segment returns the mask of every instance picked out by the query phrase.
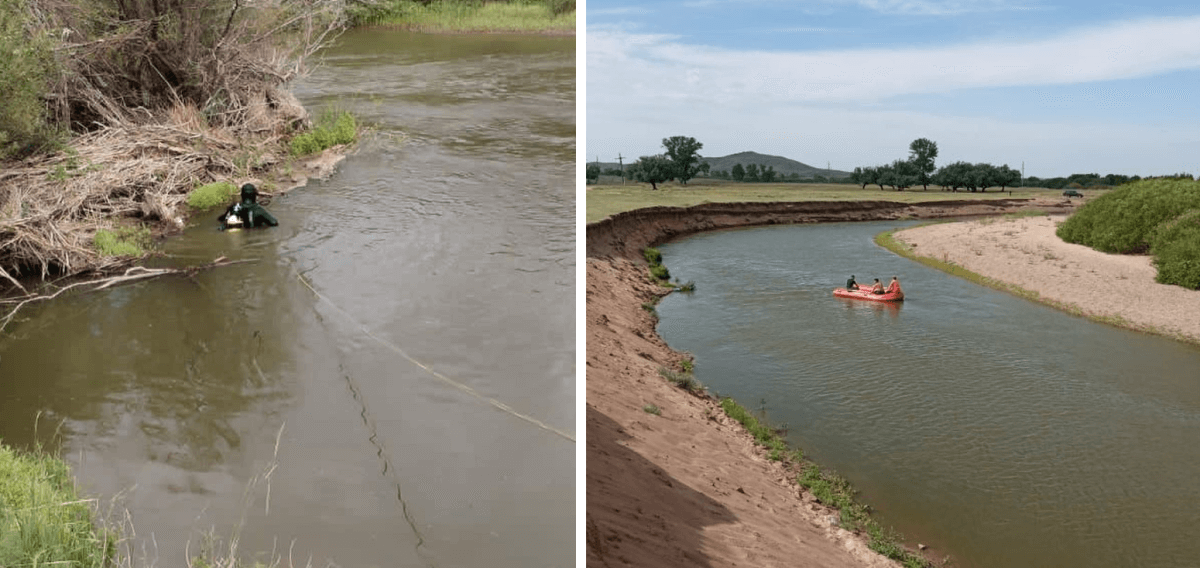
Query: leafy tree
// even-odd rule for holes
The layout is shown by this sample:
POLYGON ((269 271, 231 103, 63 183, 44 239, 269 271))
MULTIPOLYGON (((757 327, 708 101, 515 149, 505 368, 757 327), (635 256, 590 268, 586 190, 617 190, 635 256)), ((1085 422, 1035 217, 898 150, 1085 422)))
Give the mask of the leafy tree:
POLYGON ((999 170, 994 165, 986 163, 976 163, 972 169, 969 178, 970 185, 968 186, 972 192, 977 188, 984 192, 989 187, 997 185, 997 181, 999 177, 999 170))
MULTIPOLYGON (((879 171, 878 167, 864 167, 861 174, 862 178, 861 182, 863 189, 870 184, 879 184, 879 171)), ((880 189, 882 190, 882 185, 880 185, 880 189)))
POLYGON ((698 152, 702 147, 702 143, 698 142, 695 138, 682 136, 674 136, 663 139, 662 144, 666 149, 666 157, 671 161, 674 168, 674 173, 671 177, 676 178, 684 185, 700 171, 699 164, 701 160, 698 152))
POLYGON ((620 169, 616 168, 610 168, 603 171, 603 175, 618 177, 623 177, 623 173, 620 169))
POLYGON ((711 166, 707 161, 700 163, 698 167, 698 171, 704 175, 708 176, 710 172, 711 166))
POLYGON ((936 143, 926 138, 920 138, 910 143, 910 154, 909 161, 913 164, 915 171, 913 172, 916 177, 916 183, 922 184, 926 191, 936 169, 935 160, 938 154, 938 149, 936 143))
POLYGON ((633 166, 633 174, 638 182, 639 181, 652 184, 652 189, 657 190, 657 183, 661 183, 674 178, 674 163, 668 158, 662 155, 655 155, 653 156, 642 156, 633 166))
POLYGON ((875 182, 880 187, 880 191, 884 189, 884 185, 894 186, 895 183, 896 173, 894 169, 891 165, 876 166, 877 175, 875 182))
POLYGON ((864 180, 863 167, 855 167, 849 178, 853 183, 861 185, 864 190, 867 183, 864 180))
POLYGON ((757 164, 751 164, 746 167, 746 172, 745 176, 747 181, 756 182, 760 181, 759 173, 759 169, 757 164))
POLYGON ((736 163, 733 167, 731 171, 731 175, 733 180, 741 182, 745 179, 745 169, 740 163, 736 163))
POLYGON ((971 173, 974 166, 966 162, 960 161, 942 167, 934 176, 934 183, 942 186, 944 190, 948 190, 956 192, 960 189, 969 187, 971 180, 971 173))
POLYGON ((896 160, 891 164, 890 169, 893 173, 892 181, 891 185, 898 191, 902 191, 919 183, 919 171, 917 166, 912 160, 896 160))
POLYGON ((1011 168, 1006 164, 997 168, 996 184, 1000 186, 1002 191, 1009 186, 1014 186, 1019 183, 1021 176, 1020 171, 1011 168))
POLYGON ((595 183, 600 175, 602 169, 596 164, 590 164, 586 166, 585 175, 588 183, 595 183))
POLYGON ((773 182, 777 174, 772 165, 761 168, 760 178, 763 183, 769 183, 773 182))

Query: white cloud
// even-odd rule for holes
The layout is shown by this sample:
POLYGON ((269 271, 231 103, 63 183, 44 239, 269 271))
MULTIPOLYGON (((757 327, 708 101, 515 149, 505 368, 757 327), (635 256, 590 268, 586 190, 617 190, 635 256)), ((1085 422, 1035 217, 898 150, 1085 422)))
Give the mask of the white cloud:
POLYGON ((849 2, 877 12, 890 14, 945 16, 972 13, 1040 9, 1036 6, 1023 3, 1016 3, 1005 0, 848 0, 849 2))
POLYGON ((989 42, 925 48, 882 49, 800 52, 743 51, 679 43, 676 36, 636 34, 588 29, 587 54, 589 98, 594 84, 619 76, 630 88, 628 98, 652 96, 707 100, 719 104, 753 97, 763 102, 878 101, 897 95, 1004 86, 1057 85, 1132 78, 1200 67, 1200 17, 1146 20, 1075 31, 1053 39, 1003 42, 989 42), (696 76, 705 81, 703 91, 682 91, 677 88, 696 76))
POLYGON ((636 7, 620 7, 610 8, 588 9, 586 13, 588 17, 601 16, 616 16, 639 15, 645 15, 653 12, 647 8, 638 6, 636 7))

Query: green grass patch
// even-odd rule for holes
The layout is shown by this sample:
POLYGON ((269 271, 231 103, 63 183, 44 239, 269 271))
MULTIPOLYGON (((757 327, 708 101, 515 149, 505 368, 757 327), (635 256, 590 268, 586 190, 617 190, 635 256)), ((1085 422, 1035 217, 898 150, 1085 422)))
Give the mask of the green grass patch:
POLYGON ((351 24, 355 26, 393 26, 422 31, 441 32, 502 32, 573 33, 576 27, 575 0, 522 0, 503 2, 487 2, 467 0, 442 1, 425 4, 408 0, 392 0, 367 6, 356 7, 350 10, 351 24))
POLYGON ((108 532, 94 525, 92 501, 80 499, 66 463, 38 448, 31 452, 19 452, 0 443, 0 567, 37 566, 103 567, 112 565, 116 552, 116 542, 108 532))
POLYGON ((661 377, 681 388, 692 393, 700 393, 706 390, 695 378, 691 372, 686 372, 680 373, 664 367, 660 367, 658 371, 661 377))
POLYGON ((914 190, 899 192, 888 189, 883 191, 874 186, 863 189, 856 185, 808 183, 744 183, 700 178, 692 180, 685 186, 672 182, 659 184, 659 191, 651 190, 648 184, 637 183, 592 185, 586 190, 586 222, 592 223, 621 212, 656 206, 688 207, 704 203, 755 202, 848 201, 887 201, 907 203, 954 200, 982 200, 1059 197, 1062 191, 1039 188, 1014 188, 1011 193, 998 191, 984 192, 947 192, 932 185, 928 191, 914 190))
POLYGON ((139 227, 123 227, 112 230, 102 229, 98 230, 93 238, 93 246, 103 256, 142 256, 150 246, 151 241, 149 228, 139 227))
POLYGON ((199 210, 206 210, 220 205, 224 205, 229 203, 231 197, 237 194, 239 190, 235 185, 229 182, 217 182, 206 184, 198 187, 188 194, 187 202, 190 207, 199 210))
POLYGON ((358 136, 358 127, 356 119, 349 111, 340 110, 325 110, 320 116, 311 130, 294 136, 289 142, 290 153, 294 156, 303 156, 313 154, 334 146, 354 142, 358 136))
POLYGON ((646 404, 643 408, 644 412, 651 414, 657 415, 661 415, 661 411, 660 408, 653 404, 646 404))

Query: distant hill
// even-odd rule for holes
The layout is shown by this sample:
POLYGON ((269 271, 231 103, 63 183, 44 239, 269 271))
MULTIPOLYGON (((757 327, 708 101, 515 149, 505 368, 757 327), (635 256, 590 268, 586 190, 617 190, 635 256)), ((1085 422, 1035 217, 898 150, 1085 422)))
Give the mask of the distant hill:
POLYGON ((730 172, 735 164, 740 163, 745 167, 750 164, 756 164, 773 167, 778 175, 789 175, 793 173, 799 174, 800 178, 812 178, 815 174, 833 178, 841 178, 851 176, 850 172, 813 167, 798 161, 783 157, 767 155, 748 151, 717 158, 703 158, 704 161, 708 162, 712 171, 722 170, 730 172))
MULTIPOLYGON (((748 151, 717 158, 702 157, 703 161, 709 163, 711 171, 731 171, 735 164, 740 163, 745 167, 752 163, 761 165, 773 167, 779 177, 797 173, 803 179, 811 178, 815 175, 837 178, 849 177, 850 172, 838 170, 828 170, 811 166, 795 160, 779 156, 766 155, 755 152, 748 151)), ((599 162, 601 170, 615 169, 621 166, 616 162, 599 162)), ((625 162, 626 167, 637 159, 633 158, 625 162)), ((592 165, 597 162, 587 162, 592 165)))

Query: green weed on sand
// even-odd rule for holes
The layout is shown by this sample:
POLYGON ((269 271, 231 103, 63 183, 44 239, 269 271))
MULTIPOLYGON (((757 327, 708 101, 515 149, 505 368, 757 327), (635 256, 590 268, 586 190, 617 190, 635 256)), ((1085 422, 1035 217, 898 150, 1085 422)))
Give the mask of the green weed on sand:
POLYGON ((761 422, 732 398, 726 397, 719 401, 723 411, 731 418, 743 425, 759 445, 768 450, 768 457, 774 461, 782 461, 799 468, 798 483, 807 489, 821 503, 839 510, 838 524, 847 530, 867 533, 869 548, 899 562, 907 568, 920 568, 933 566, 928 560, 901 545, 902 537, 893 530, 881 527, 870 515, 868 507, 855 499, 857 492, 845 478, 830 472, 824 472, 815 464, 805 461, 800 450, 789 451, 786 442, 781 439, 774 429, 761 422))

